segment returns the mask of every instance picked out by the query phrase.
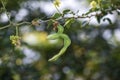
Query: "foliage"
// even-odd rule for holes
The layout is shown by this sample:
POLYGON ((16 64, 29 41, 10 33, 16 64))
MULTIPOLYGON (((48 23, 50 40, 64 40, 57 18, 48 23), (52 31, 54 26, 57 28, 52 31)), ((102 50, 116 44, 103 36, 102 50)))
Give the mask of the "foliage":
MULTIPOLYGON (((66 9, 62 11, 58 9, 62 5, 62 1, 58 0, 51 1, 53 5, 57 11, 52 16, 48 16, 40 10, 36 9, 32 11, 29 6, 24 7, 29 11, 29 15, 21 21, 17 21, 14 16, 18 16, 17 14, 12 12, 17 12, 21 9, 21 5, 31 2, 27 0, 1 0, 0 7, 0 14, 6 14, 9 22, 2 23, 1 21, 0 26, 0 33, 0 80, 119 80, 120 72, 120 57, 119 53, 120 51, 119 47, 120 43, 115 34, 115 31, 119 30, 119 19, 118 17, 115 23, 109 18, 105 16, 109 14, 114 15, 115 11, 119 17, 120 11, 120 0, 88 0, 90 8, 88 12, 81 14, 83 15, 78 15, 79 10, 75 12, 69 9, 66 9), (67 45, 64 51, 64 55, 60 56, 53 62, 48 62, 48 59, 63 49, 67 41, 71 41, 71 44, 67 45), (99 24, 108 21, 110 25, 102 25, 98 26, 89 24, 93 17, 95 17, 99 24), (48 39, 48 37, 57 33, 54 40, 48 39), (62 30, 58 26, 58 24, 62 26, 63 30, 59 35, 59 30, 62 30), (110 39, 107 33, 108 37, 104 36, 107 32, 110 36, 110 39), (67 40, 63 35, 68 37, 67 40), (83 19, 85 20, 78 20, 83 19)), ((43 0, 34 0, 40 2, 43 0)))

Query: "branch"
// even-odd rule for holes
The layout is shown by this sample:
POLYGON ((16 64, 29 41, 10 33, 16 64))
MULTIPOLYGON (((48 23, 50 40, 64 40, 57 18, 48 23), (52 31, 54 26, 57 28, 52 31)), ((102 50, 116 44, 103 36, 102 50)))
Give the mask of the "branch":
MULTIPOLYGON (((93 12, 90 13, 86 15, 85 16, 86 13, 82 15, 80 15, 69 17, 63 17, 63 16, 59 18, 55 19, 50 18, 46 20, 44 20, 38 19, 37 22, 40 23, 45 23, 51 20, 56 20, 56 21, 64 19, 74 18, 74 19, 87 18, 91 18, 91 17, 103 15, 103 13, 102 12, 93 14, 90 14, 93 12)), ((0 28, 0 30, 5 29, 11 26, 11 25, 16 26, 20 26, 25 24, 32 25, 32 23, 30 22, 23 22, 19 23, 10 23, 10 24, 0 28)), ((118 9, 120 9, 120 7, 119 7, 114 10, 106 10, 106 12, 115 11, 118 9)), ((33 18, 33 20, 34 20, 34 19, 33 18)))
POLYGON ((7 25, 3 27, 0 27, 0 30, 5 29, 11 26, 11 24, 7 25))
POLYGON ((8 25, 1 27, 0 26, 0 30, 8 28, 12 26, 20 26, 26 24, 32 25, 31 24, 31 22, 23 22, 19 23, 15 24, 17 23, 11 23, 8 25))

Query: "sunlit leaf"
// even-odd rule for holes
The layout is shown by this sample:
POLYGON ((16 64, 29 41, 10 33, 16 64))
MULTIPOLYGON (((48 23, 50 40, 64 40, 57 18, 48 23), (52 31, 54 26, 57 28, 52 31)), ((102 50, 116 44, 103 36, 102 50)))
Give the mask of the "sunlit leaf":
POLYGON ((60 18, 62 15, 61 13, 56 13, 51 17, 54 19, 60 18))
POLYGON ((75 20, 72 18, 71 19, 67 19, 64 26, 68 28, 70 28, 71 24, 74 23, 75 20))

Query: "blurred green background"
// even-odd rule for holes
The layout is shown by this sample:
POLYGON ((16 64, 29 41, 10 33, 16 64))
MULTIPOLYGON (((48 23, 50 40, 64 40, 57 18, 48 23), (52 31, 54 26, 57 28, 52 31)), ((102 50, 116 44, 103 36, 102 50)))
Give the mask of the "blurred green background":
MULTIPOLYGON (((80 25, 81 21, 75 21, 69 29, 65 27, 65 33, 68 34, 72 41, 72 43, 64 55, 59 58, 56 62, 48 62, 48 59, 59 52, 63 45, 61 40, 47 41, 46 38, 47 35, 53 32, 52 27, 47 28, 47 23, 43 23, 39 26, 37 26, 23 25, 19 27, 19 33, 21 37, 22 35, 21 47, 17 50, 11 43, 9 37, 11 35, 15 35, 15 27, 10 27, 3 30, 0 30, 0 80, 120 80, 120 26, 120 19, 118 15, 114 15, 111 19, 113 19, 113 24, 109 25, 108 23, 101 22, 104 24, 99 24, 94 20, 91 19, 91 23, 90 25, 82 26, 80 25)), ((49 19, 50 16, 56 11, 54 7, 51 3, 50 0, 8 0, 7 6, 6 7, 8 12, 10 12, 11 16, 11 20, 14 22, 29 21, 30 23, 33 19, 38 18, 45 20, 49 19)), ((69 9, 75 10, 79 9, 83 11, 83 13, 85 9, 89 8, 88 2, 84 0, 68 0, 61 0, 69 5, 67 6, 63 6, 60 10, 68 8, 69 9), (80 4, 85 6, 85 8, 83 8, 79 7, 75 8, 77 6, 74 5, 78 5, 80 4), (73 5, 70 4, 74 2, 76 3, 73 5)), ((0 13, 0 27, 4 26, 8 24, 8 20, 3 10, 0 13)), ((1 3, 0 7, 2 7, 1 3)))

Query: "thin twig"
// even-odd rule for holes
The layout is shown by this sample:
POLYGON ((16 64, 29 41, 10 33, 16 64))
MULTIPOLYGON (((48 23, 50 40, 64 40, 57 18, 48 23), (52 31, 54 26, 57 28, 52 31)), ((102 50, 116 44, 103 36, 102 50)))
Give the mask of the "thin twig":
POLYGON ((3 27, 0 27, 0 30, 8 28, 12 25, 10 24, 3 27))
POLYGON ((17 33, 19 33, 18 26, 16 26, 16 36, 20 35, 17 33))
POLYGON ((56 5, 55 7, 58 12, 58 13, 62 14, 56 5))
POLYGON ((15 25, 20 26, 26 24, 32 25, 31 24, 31 22, 22 22, 15 25))
POLYGON ((31 22, 23 22, 16 24, 14 23, 7 25, 3 27, 0 27, 0 30, 8 28, 12 25, 15 26, 20 26, 26 24, 32 25, 31 24, 31 22))
POLYGON ((4 2, 1 0, 2 5, 4 10, 5 10, 5 13, 7 16, 10 24, 11 22, 10 17, 5 6, 4 2))

